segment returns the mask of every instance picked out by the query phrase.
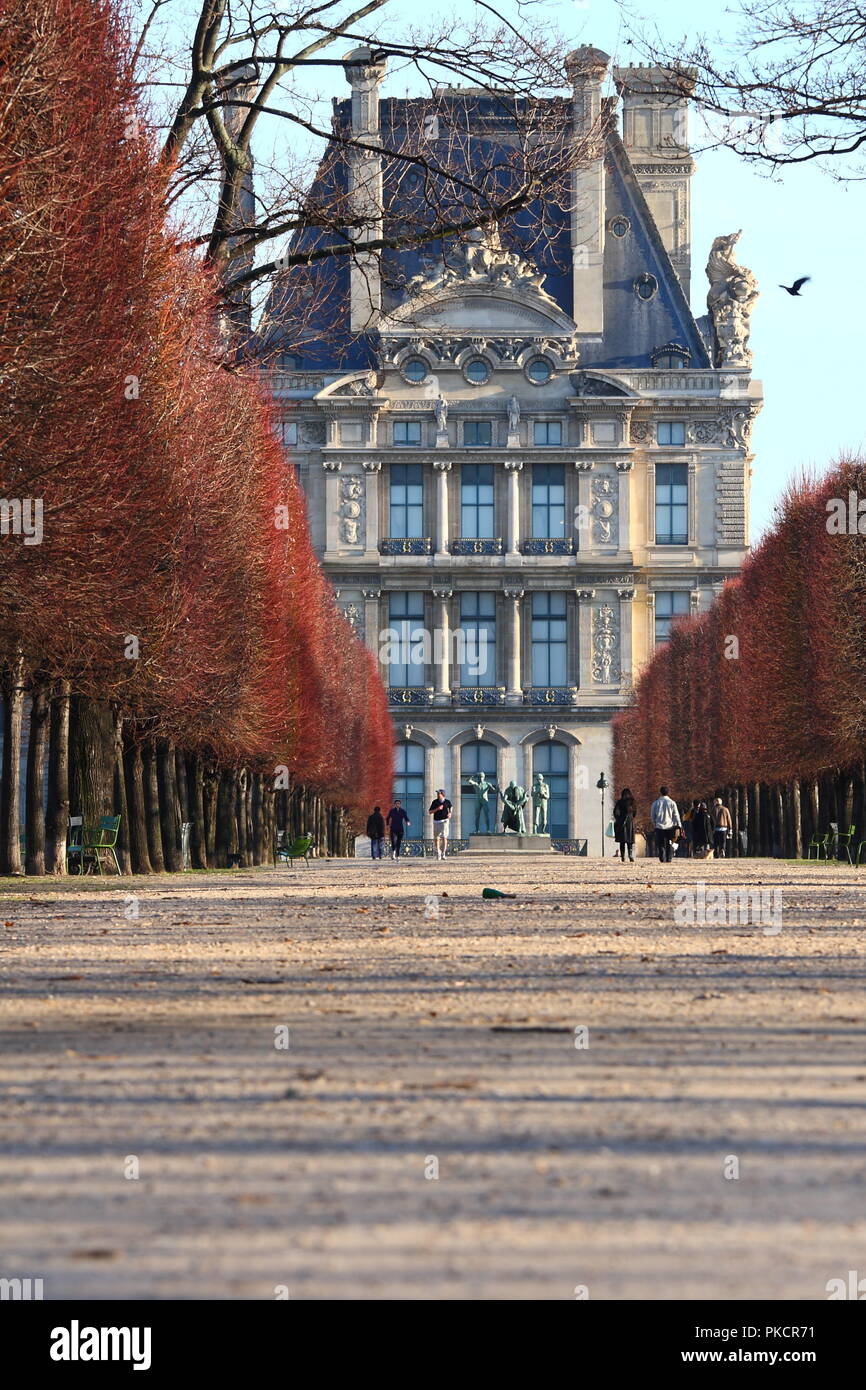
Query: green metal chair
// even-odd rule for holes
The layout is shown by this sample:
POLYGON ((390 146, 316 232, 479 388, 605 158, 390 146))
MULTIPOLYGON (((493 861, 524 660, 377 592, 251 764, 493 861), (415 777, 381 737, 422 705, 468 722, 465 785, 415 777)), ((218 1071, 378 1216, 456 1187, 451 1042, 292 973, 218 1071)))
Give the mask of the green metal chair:
POLYGON ((841 851, 844 851, 849 863, 852 867, 854 862, 851 852, 854 837, 856 833, 856 827, 852 826, 846 831, 838 833, 836 841, 836 856, 841 858, 841 851))
POLYGON ((68 822, 67 848, 66 852, 67 874, 83 874, 84 868, 83 816, 70 816, 68 822))
POLYGON ((102 872, 100 851, 108 851, 113 860, 119 877, 121 872, 115 849, 121 817, 117 816, 101 816, 98 829, 86 827, 84 837, 84 854, 87 861, 94 863, 97 871, 101 876, 102 872))
POLYGON ((807 849, 807 859, 811 859, 813 849, 815 852, 816 861, 820 860, 823 856, 826 860, 828 853, 828 845, 830 838, 830 833, 828 832, 821 835, 813 834, 807 849))
POLYGON ((296 859, 303 858, 309 868, 309 854, 313 844, 313 836, 308 834, 297 837, 291 844, 277 844, 275 852, 276 861, 292 862, 296 859))

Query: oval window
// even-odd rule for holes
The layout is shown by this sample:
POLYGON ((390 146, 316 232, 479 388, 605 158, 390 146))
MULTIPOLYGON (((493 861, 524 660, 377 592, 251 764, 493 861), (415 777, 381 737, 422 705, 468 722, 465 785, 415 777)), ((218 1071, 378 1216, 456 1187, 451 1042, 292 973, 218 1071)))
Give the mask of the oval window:
POLYGON ((471 361, 466 365, 464 374, 467 380, 473 384, 485 384, 489 379, 491 374, 489 365, 481 359, 476 359, 471 361))
POLYGON ((619 216, 612 219, 610 225, 610 229, 613 235, 618 238, 624 238, 630 229, 630 221, 625 216, 619 216))
POLYGON ((402 372, 403 376, 409 381, 415 383, 423 382, 426 378, 428 374, 428 368, 427 364, 423 359, 417 358, 411 358, 403 365, 402 372))
POLYGON ((551 378, 553 373, 551 365, 546 359, 535 359, 529 365, 527 369, 527 375, 532 382, 536 384, 546 384, 551 378))
POLYGON ((658 289, 658 281, 652 274, 645 273, 635 280, 634 287, 637 294, 642 300, 649 300, 654 296, 658 289))

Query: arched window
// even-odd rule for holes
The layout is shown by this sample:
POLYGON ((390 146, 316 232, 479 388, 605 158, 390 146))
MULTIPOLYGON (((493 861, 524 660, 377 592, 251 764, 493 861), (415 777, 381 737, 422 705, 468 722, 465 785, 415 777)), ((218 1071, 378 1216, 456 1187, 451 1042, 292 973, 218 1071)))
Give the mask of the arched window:
POLYGON ((424 837, 426 820, 424 776, 424 748, 416 743, 402 743, 395 746, 394 798, 399 799, 407 812, 410 822, 406 830, 406 839, 420 839, 424 837))
POLYGON ((557 838, 569 838, 569 754, 566 745, 553 741, 544 741, 536 744, 533 751, 533 780, 536 773, 542 773, 550 788, 550 798, 548 804, 548 828, 551 836, 557 838))
MULTIPOLYGON (((461 751, 461 835, 466 836, 475 832, 475 794, 474 789, 465 785, 468 778, 476 777, 482 769, 489 781, 497 781, 497 751, 494 745, 483 741, 464 744, 461 751)), ((499 829, 498 817, 501 812, 501 806, 498 799, 491 794, 489 798, 489 833, 495 833, 499 829)), ((482 819, 481 826, 481 833, 486 833, 486 826, 482 819)))

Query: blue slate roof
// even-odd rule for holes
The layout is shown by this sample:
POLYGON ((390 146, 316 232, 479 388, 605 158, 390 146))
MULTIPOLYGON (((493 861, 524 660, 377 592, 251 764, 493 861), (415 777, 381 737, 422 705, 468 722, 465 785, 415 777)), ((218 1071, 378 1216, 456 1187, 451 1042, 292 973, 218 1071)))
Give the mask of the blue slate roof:
MULTIPOLYGON (((649 366, 651 352, 672 341, 689 348, 692 365, 709 366, 708 352, 618 133, 611 131, 606 138, 606 221, 621 212, 631 223, 627 237, 606 236, 604 268, 604 333, 601 342, 583 342, 582 365, 610 369, 649 366), (650 273, 658 282, 658 290, 651 300, 643 300, 633 290, 636 277, 650 273)), ((353 370, 375 365, 375 335, 358 337, 349 331, 349 257, 332 256, 308 268, 291 268, 275 281, 265 313, 263 335, 271 345, 285 336, 287 349, 297 354, 301 367, 353 370), (293 313, 295 293, 308 309, 293 313), (304 324, 299 344, 297 323, 304 324)), ((573 312, 569 214, 551 202, 534 202, 500 228, 504 246, 522 253, 546 273, 545 289, 568 316, 573 312)), ((515 177, 505 144, 496 135, 513 123, 514 99, 455 93, 439 98, 439 108, 452 121, 461 128, 473 164, 488 171, 498 190, 515 177)), ((403 283, 423 268, 424 259, 441 256, 442 243, 432 242, 419 249, 382 253, 383 296, 386 308, 400 301, 403 283)), ((346 196, 347 171, 338 145, 333 147, 320 166, 310 194, 312 204, 346 196)), ((418 215, 405 165, 387 166, 384 177, 386 206, 391 217, 418 215)), ((389 98, 381 103, 380 116, 384 148, 395 148, 420 103, 389 98)), ((333 233, 310 227, 294 235, 292 251, 312 249, 327 244, 333 233)), ((350 101, 334 103, 335 128, 348 129, 350 101)), ((570 102, 554 99, 562 105, 563 129, 570 118, 570 102)))

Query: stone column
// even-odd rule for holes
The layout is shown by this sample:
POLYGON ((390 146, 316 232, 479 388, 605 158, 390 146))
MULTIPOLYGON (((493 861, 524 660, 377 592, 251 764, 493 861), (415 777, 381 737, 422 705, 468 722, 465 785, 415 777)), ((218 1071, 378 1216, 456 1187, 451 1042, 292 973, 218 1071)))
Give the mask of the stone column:
POLYGON ((434 703, 438 705, 449 705, 451 700, 449 603, 452 597, 452 589, 435 589, 431 592, 436 603, 436 615, 433 638, 434 686, 434 703))
POLYGON ((655 592, 649 589, 646 594, 647 616, 647 624, 646 651, 644 655, 644 660, 650 660, 655 649, 655 592))
MULTIPOLYGON (((379 607, 381 591, 377 589, 362 589, 364 601, 364 628, 366 644, 369 650, 378 656, 380 645, 380 616, 379 607)), ((386 668, 380 668, 380 673, 386 685, 388 677, 386 668)))
POLYGON ((631 474, 634 468, 634 460, 630 458, 617 460, 616 466, 618 473, 618 516, 619 522, 618 551, 632 552, 632 544, 630 514, 630 498, 631 474))
POLYGON ((427 815, 427 809, 435 796, 437 787, 444 784, 444 779, 439 781, 440 772, 437 768, 438 754, 442 751, 434 746, 427 746, 425 750, 425 785, 424 802, 422 807, 423 823, 421 830, 421 838, 430 838, 430 819, 427 815))
POLYGON ((453 836, 458 839, 465 833, 462 827, 462 798, 461 775, 461 745, 454 744, 451 748, 451 788, 452 814, 453 836))
POLYGON ((617 590, 619 601, 620 639, 620 686, 627 689, 631 687, 633 666, 632 655, 632 617, 634 593, 634 588, 622 588, 617 590))
POLYGON ((325 458, 322 465, 326 475, 325 480, 325 548, 329 553, 337 550, 340 542, 339 538, 340 506, 339 474, 341 469, 340 459, 325 458))
POLYGON ((698 515, 697 510, 697 470, 696 461, 693 456, 688 465, 688 544, 696 547, 699 543, 697 532, 698 515))
POLYGON ((574 517, 574 539, 576 551, 589 551, 592 545, 591 514, 591 485, 590 474, 593 468, 593 460, 577 459, 574 465, 577 475, 577 500, 574 517))
POLYGON ((569 838, 578 838, 578 828, 580 820, 580 805, 579 798, 582 788, 580 771, 581 765, 580 761, 581 747, 577 745, 569 747, 569 795, 568 832, 569 838))
POLYGON ((433 465, 437 475, 436 520, 436 533, 435 544, 437 557, 444 557, 448 555, 449 535, 449 515, 448 474, 451 469, 451 460, 437 459, 433 465))
POLYGON ((365 477, 365 558, 378 560, 378 548, 380 536, 379 527, 379 477, 382 465, 380 460, 364 460, 363 465, 365 477))
POLYGON ((522 704, 523 696, 521 680, 521 604, 525 591, 521 588, 506 588, 503 593, 509 606, 508 615, 506 657, 507 681, 506 701, 510 704, 522 704))
POLYGON ((519 475, 523 467, 523 461, 514 459, 508 459, 504 466, 508 474, 507 542, 506 548, 508 555, 518 555, 520 539, 520 500, 519 475))
POLYGON ((579 642, 578 646, 579 672, 578 687, 584 691, 590 689, 592 684, 592 601, 595 596, 595 589, 578 589, 577 596, 579 601, 578 616, 578 626, 579 642))

